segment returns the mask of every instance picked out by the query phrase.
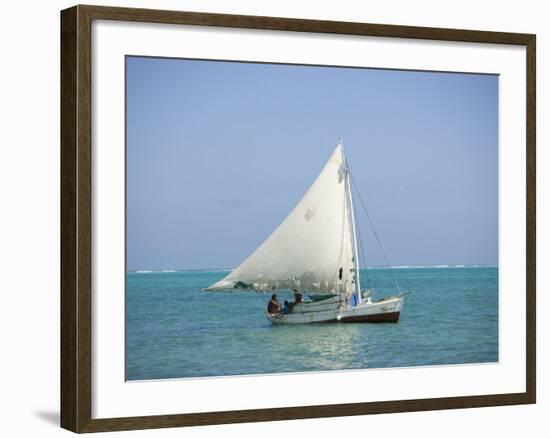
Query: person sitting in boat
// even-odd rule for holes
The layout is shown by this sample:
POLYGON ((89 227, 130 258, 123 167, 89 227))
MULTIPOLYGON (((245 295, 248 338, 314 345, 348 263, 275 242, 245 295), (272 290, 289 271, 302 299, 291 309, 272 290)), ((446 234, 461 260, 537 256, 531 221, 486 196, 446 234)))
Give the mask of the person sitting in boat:
POLYGON ((289 303, 285 301, 285 308, 289 307, 288 308, 288 313, 291 313, 293 309, 294 306, 301 303, 303 297, 301 293, 298 289, 294 289, 294 294, 295 300, 293 303, 289 303))
POLYGON ((270 315, 277 315, 281 313, 281 307, 276 294, 272 294, 271 300, 268 302, 267 311, 270 315))

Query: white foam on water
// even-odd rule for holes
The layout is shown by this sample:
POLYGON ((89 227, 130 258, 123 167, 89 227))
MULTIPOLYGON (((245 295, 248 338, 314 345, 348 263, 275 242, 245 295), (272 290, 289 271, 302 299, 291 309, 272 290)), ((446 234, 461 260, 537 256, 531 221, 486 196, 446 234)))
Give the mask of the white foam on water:
POLYGON ((420 265, 416 266, 408 265, 402 265, 386 267, 378 266, 369 267, 365 268, 360 269, 371 269, 375 270, 382 269, 443 269, 466 268, 497 268, 499 265, 465 265, 459 264, 461 265, 420 265))

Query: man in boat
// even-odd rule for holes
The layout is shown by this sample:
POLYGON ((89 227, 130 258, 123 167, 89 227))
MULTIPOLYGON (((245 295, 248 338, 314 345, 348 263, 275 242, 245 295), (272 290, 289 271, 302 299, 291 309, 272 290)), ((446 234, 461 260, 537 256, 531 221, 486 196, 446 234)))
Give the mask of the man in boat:
MULTIPOLYGON (((292 303, 288 303, 289 314, 290 313, 291 313, 293 309, 294 306, 301 303, 302 301, 302 297, 303 297, 301 293, 298 289, 293 289, 295 301, 292 303)), ((286 301, 285 304, 287 304, 286 301)))
POLYGON ((277 315, 281 314, 281 307, 276 294, 272 294, 271 300, 268 302, 267 311, 270 315, 277 315))

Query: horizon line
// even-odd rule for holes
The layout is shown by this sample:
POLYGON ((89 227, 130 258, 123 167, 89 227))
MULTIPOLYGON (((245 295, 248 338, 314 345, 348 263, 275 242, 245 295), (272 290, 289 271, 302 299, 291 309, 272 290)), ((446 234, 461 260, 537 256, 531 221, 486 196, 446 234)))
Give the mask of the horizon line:
MULTIPOLYGON (((438 264, 436 265, 406 265, 384 266, 379 265, 375 266, 361 267, 360 270, 369 269, 411 269, 434 268, 473 268, 480 267, 478 268, 498 267, 498 264, 438 264)), ((237 268, 199 268, 181 269, 176 268, 172 269, 142 269, 126 270, 126 273, 163 273, 186 272, 202 272, 206 271, 217 272, 229 272, 234 270, 237 268)))

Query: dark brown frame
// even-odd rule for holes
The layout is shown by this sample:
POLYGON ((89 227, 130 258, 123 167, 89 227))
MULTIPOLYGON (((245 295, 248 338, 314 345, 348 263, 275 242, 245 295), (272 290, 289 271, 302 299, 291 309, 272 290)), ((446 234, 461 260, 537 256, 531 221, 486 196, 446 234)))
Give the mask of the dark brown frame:
POLYGON ((536 398, 536 200, 535 112, 536 108, 536 36, 531 34, 510 33, 297 19, 91 6, 80 5, 61 11, 61 427, 76 432, 90 432, 265 421, 448 409, 536 403, 536 398), (100 19, 113 20, 307 32, 517 45, 526 47, 526 121, 527 184, 526 281, 526 392, 505 394, 297 407, 118 418, 92 419, 92 368, 91 247, 92 242, 91 195, 92 160, 91 149, 91 22, 100 19))

